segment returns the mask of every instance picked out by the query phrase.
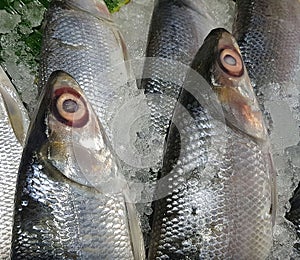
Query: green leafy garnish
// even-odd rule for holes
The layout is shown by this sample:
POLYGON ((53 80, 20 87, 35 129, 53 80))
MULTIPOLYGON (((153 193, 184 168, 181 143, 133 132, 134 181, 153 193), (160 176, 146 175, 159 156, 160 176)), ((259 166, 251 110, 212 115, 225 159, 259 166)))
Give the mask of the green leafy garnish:
POLYGON ((104 0, 110 12, 113 13, 119 11, 119 9, 130 1, 131 0, 104 0))

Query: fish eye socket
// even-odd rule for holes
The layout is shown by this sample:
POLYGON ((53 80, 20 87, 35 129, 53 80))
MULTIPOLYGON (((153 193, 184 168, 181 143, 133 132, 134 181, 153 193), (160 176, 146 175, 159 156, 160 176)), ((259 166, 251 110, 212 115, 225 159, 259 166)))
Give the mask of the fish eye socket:
POLYGON ((54 93, 52 110, 57 120, 69 126, 76 127, 80 127, 84 126, 87 122, 89 117, 88 112, 87 106, 85 101, 79 93, 73 89, 69 87, 62 87, 64 88, 57 89, 54 93))
POLYGON ((235 50, 227 48, 220 51, 219 58, 219 63, 222 69, 227 73, 232 76, 238 77, 242 75, 244 71, 243 70, 243 64, 241 56, 235 50))

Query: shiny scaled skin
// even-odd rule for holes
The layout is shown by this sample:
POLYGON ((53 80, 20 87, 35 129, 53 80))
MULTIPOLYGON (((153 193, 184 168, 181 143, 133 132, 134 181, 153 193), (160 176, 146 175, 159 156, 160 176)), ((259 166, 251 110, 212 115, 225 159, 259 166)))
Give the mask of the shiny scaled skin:
POLYGON ((52 72, 58 70, 62 70, 73 76, 83 89, 95 111, 102 123, 108 136, 111 137, 111 132, 110 121, 113 117, 115 111, 114 107, 119 107, 124 95, 136 90, 135 84, 128 84, 129 72, 129 66, 125 62, 127 58, 126 48, 121 35, 119 31, 113 22, 104 2, 96 0, 54 0, 46 13, 41 57, 40 74, 40 86, 43 88, 52 72))
POLYGON ((232 36, 223 29, 215 29, 207 37, 192 63, 193 70, 188 73, 175 109, 167 139, 162 171, 156 192, 157 199, 153 204, 154 212, 149 253, 149 259, 266 259, 272 246, 272 230, 275 211, 275 190, 274 175, 265 128, 246 70, 242 62, 238 48, 232 36), (229 53, 223 56, 223 64, 229 68, 240 65, 238 77, 231 75, 222 68, 219 56, 223 49, 229 53))
POLYGON ((16 210, 14 231, 12 249, 12 255, 13 259, 133 259, 130 243, 128 237, 127 224, 124 219, 125 206, 123 198, 120 196, 109 198, 91 188, 84 187, 63 178, 57 173, 49 173, 49 171, 38 158, 32 158, 27 164, 23 163, 20 172, 21 176, 18 185, 17 206, 16 210))
POLYGON ((17 174, 21 158, 25 136, 28 128, 29 121, 27 113, 15 89, 3 69, 0 66, 0 195, 1 199, 0 204, 0 259, 9 259, 12 233, 13 221, 14 199, 17 176, 17 174))
POLYGON ((143 259, 143 248, 136 248, 139 244, 134 240, 141 240, 136 213, 133 206, 125 202, 124 187, 116 188, 113 181, 118 180, 119 171, 117 163, 109 145, 103 129, 77 82, 69 75, 64 72, 59 71, 53 73, 41 97, 38 109, 30 127, 27 141, 24 150, 18 175, 12 245, 12 259, 143 259))
POLYGON ((11 242, 11 237, 13 217, 14 199, 16 181, 17 177, 17 173, 21 157, 22 151, 22 147, 15 135, 12 128, 4 105, 2 96, 0 94, 0 164, 0 172, 1 176, 0 181, 0 197, 1 195, 0 207, 0 258, 5 259, 9 258, 9 254, 11 242))
POLYGON ((300 11, 300 4, 298 0, 236 0, 236 16, 233 27, 233 34, 239 44, 243 58, 251 80, 255 85, 258 91, 262 84, 272 82, 279 83, 293 79, 298 62, 300 41, 300 19, 299 15, 300 11))
MULTIPOLYGON (((259 102, 268 121, 268 129, 271 133, 275 132, 272 116, 276 117, 276 113, 272 114, 272 110, 268 109, 267 105, 275 101, 276 106, 283 104, 289 107, 290 116, 285 110, 282 116, 287 117, 291 117, 296 123, 298 129, 300 124, 299 109, 300 105, 299 94, 299 77, 300 69, 299 65, 300 45, 300 4, 299 0, 237 0, 236 17, 233 27, 233 33, 238 43, 252 82, 254 83, 259 102)), ((300 197, 295 195, 291 200, 291 211, 287 214, 289 220, 294 223, 299 237, 300 229, 300 217, 297 206, 300 202, 300 197)), ((286 125, 280 126, 280 122, 277 122, 278 130, 286 125)), ((293 178, 290 176, 282 176, 282 179, 293 178)), ((277 111, 278 115, 282 111, 277 111)), ((287 203, 289 198, 285 198, 287 203)), ((284 136, 279 138, 285 139, 284 136)), ((282 145, 278 148, 282 149, 282 145)), ((288 174, 291 174, 291 169, 288 174)))
POLYGON ((202 12, 200 2, 198 7, 189 0, 156 0, 149 31, 146 55, 147 59, 144 66, 144 74, 141 86, 145 91, 150 109, 151 113, 151 118, 155 132, 161 135, 164 139, 166 134, 175 104, 188 67, 205 37, 213 27, 213 23, 211 18, 206 13, 202 12))

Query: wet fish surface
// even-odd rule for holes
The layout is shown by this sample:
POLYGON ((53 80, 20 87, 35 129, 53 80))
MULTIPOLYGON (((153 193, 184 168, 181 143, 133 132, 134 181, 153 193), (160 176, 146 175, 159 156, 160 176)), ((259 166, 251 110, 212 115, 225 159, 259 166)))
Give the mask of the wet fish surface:
POLYGON ((162 0, 155 1, 147 39, 146 56, 143 69, 143 75, 140 87, 144 92, 148 108, 148 126, 143 128, 140 135, 142 137, 140 142, 145 143, 151 156, 150 169, 146 169, 144 175, 149 177, 149 185, 151 192, 148 193, 146 199, 150 203, 158 172, 162 166, 163 149, 165 139, 170 123, 171 118, 185 75, 192 60, 198 49, 201 45, 205 37, 213 27, 214 23, 212 19, 207 12, 201 9, 202 1, 197 2, 188 0, 174 0, 170 1, 162 0))
POLYGON ((298 67, 300 43, 300 4, 298 0, 288 0, 280 1, 276 0, 266 1, 267 0, 259 1, 236 0, 236 16, 233 26, 233 34, 239 44, 244 61, 258 98, 259 103, 267 120, 268 125, 268 129, 271 133, 273 128, 272 112, 266 108, 267 101, 284 101, 288 103, 295 119, 299 120, 297 107, 299 106, 299 102, 295 92, 299 92, 296 86, 289 86, 296 83, 298 67))
POLYGON ((207 37, 192 63, 192 70, 188 72, 174 112, 167 139, 162 171, 155 194, 157 200, 153 204, 154 211, 148 259, 266 259, 272 246, 272 231, 275 217, 276 203, 275 175, 265 125, 237 44, 231 35, 223 29, 215 29, 207 37))
POLYGON ((102 126, 78 83, 68 74, 58 70, 50 76, 49 81, 41 96, 38 109, 29 130, 28 137, 24 150, 18 176, 12 245, 12 259, 144 259, 142 238, 137 217, 134 206, 126 201, 126 184, 119 172, 119 167, 102 126))
MULTIPOLYGON (((144 92, 148 108, 148 127, 143 128, 140 135, 142 137, 140 142, 146 144, 152 159, 149 164, 151 169, 145 169, 143 175, 150 179, 147 184, 150 188, 145 197, 150 209, 152 195, 156 181, 158 172, 162 166, 163 148, 165 139, 177 98, 189 65, 205 37, 213 27, 213 20, 201 7, 202 1, 198 1, 196 5, 195 1, 185 0, 155 0, 154 7, 148 33, 146 52, 141 83, 139 87, 144 92)), ((144 235, 147 247, 149 243, 149 230, 144 235)), ((145 213, 146 223, 149 223, 149 215, 145 213)))
POLYGON ((0 259, 9 259, 13 224, 13 219, 14 199, 18 168, 20 163, 23 147, 23 145, 29 122, 27 113, 16 91, 2 68, 0 66, 0 195, 1 199, 0 204, 0 259))
MULTIPOLYGON (((279 124, 282 122, 274 122, 274 118, 278 112, 278 108, 276 111, 271 107, 279 107, 281 104, 288 107, 289 115, 284 110, 284 118, 291 118, 296 124, 297 128, 294 132, 298 133, 300 123, 299 112, 299 77, 300 31, 300 2, 297 0, 284 0, 258 1, 236 0, 236 17, 233 27, 233 33, 240 47, 242 55, 249 73, 250 79, 254 84, 260 105, 268 122, 268 130, 272 134, 287 126, 279 124)), ((299 227, 300 217, 295 206, 299 204, 299 196, 295 195, 288 219, 295 224, 298 235, 300 231, 299 227)), ((288 172, 279 173, 278 179, 286 180, 291 178, 289 190, 295 189, 295 181, 300 178, 291 176, 293 170, 286 171, 288 172)), ((284 203, 287 203, 289 198, 284 190, 284 203)), ((281 144, 278 148, 282 150, 287 148, 281 144)), ((282 155, 278 160, 283 160, 287 155, 282 155)), ((286 208, 283 207, 281 215, 285 214, 286 208)), ((299 169, 296 169, 296 173, 299 177, 299 169)), ((280 135, 283 140, 288 137, 280 135)))
POLYGON ((147 96, 147 101, 150 108, 152 126, 154 130, 154 134, 158 134, 158 138, 164 140, 170 121, 175 104, 188 67, 205 37, 213 27, 213 20, 208 14, 201 10, 201 2, 197 5, 191 1, 187 0, 174 0, 170 1, 162 0, 157 0, 155 4, 149 31, 144 70, 143 79, 141 83, 141 87, 147 96))
POLYGON ((70 74, 75 78, 83 89, 104 127, 109 138, 111 138, 111 131, 110 122, 116 112, 115 108, 120 106, 124 100, 124 97, 135 91, 136 87, 134 84, 128 84, 130 73, 130 69, 128 63, 126 63, 127 57, 126 48, 119 30, 115 25, 104 2, 91 0, 86 1, 82 0, 53 0, 49 9, 45 17, 44 34, 42 48, 40 72, 40 86, 43 88, 52 72, 58 70, 62 70, 70 74))
POLYGON ((270 82, 275 82, 280 83, 294 78, 298 62, 300 35, 299 22, 300 4, 298 0, 273 0, 269 1, 265 0, 262 1, 236 0, 236 18, 233 27, 233 34, 239 44, 244 61, 249 73, 250 78, 259 92, 259 88, 270 82))

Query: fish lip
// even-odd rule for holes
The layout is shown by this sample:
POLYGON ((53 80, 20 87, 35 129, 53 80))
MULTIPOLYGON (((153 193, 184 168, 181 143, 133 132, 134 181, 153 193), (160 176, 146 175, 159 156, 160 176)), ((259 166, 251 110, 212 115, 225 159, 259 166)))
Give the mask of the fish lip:
POLYGON ((68 8, 69 9, 75 10, 79 10, 87 13, 99 19, 103 19, 112 22, 112 18, 110 13, 104 1, 102 0, 56 0, 52 1, 55 2, 68 8))

